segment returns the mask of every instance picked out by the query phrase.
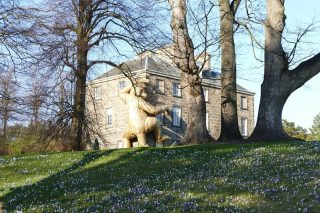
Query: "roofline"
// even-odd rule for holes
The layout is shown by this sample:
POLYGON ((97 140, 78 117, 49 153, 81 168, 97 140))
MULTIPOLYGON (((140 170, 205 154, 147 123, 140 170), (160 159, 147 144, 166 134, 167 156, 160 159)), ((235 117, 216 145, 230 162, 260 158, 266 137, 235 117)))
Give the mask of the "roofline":
MULTIPOLYGON (((106 77, 103 77, 98 79, 94 79, 88 82, 88 83, 95 84, 101 83, 109 81, 114 80, 125 77, 123 73, 120 74, 106 77)), ((141 69, 139 70, 131 71, 132 75, 134 73, 138 73, 143 71, 147 71, 145 69, 141 69)))
MULTIPOLYGON (((164 77, 170 78, 176 80, 180 80, 180 77, 176 77, 176 76, 159 73, 157 70, 147 69, 144 69, 146 68, 130 72, 133 73, 137 73, 145 71, 147 73, 148 73, 159 76, 164 77)), ((94 85, 95 84, 106 82, 113 80, 119 79, 125 77, 123 73, 116 75, 102 78, 98 79, 95 79, 91 81, 89 82, 94 85)), ((221 86, 217 85, 213 83, 203 82, 202 80, 202 85, 206 86, 210 86, 214 88, 221 89, 221 86)), ((254 92, 246 91, 241 89, 237 89, 237 92, 248 95, 254 96, 255 94, 254 92)), ((207 79, 206 80, 212 81, 215 79, 207 79)), ((220 78, 215 78, 216 80, 220 80, 220 78)))
MULTIPOLYGON (((145 71, 152 71, 150 72, 149 73, 160 76, 165 77, 171 78, 176 80, 180 80, 180 77, 172 76, 173 75, 168 75, 160 73, 155 70, 154 70, 149 69, 145 71)), ((217 85, 213 83, 207 83, 202 81, 202 85, 209 86, 211 86, 215 88, 221 89, 221 86, 217 85)), ((237 92, 241 92, 242 94, 253 95, 254 97, 255 93, 248 91, 243 90, 241 89, 237 89, 237 92)), ((213 79, 207 79, 210 81, 215 80, 213 79)), ((220 80, 220 78, 215 78, 216 80, 220 80)))

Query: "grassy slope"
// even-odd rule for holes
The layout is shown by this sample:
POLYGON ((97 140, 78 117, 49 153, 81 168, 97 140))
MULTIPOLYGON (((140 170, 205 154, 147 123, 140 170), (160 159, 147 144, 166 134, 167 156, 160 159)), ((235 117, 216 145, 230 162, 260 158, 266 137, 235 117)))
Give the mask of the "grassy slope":
POLYGON ((5 210, 25 210, 29 212, 50 211, 62 212, 69 211, 85 212, 104 211, 126 212, 163 211, 215 211, 232 212, 237 211, 246 212, 255 210, 259 212, 287 212, 320 211, 320 143, 289 143, 254 144, 246 145, 207 145, 169 148, 129 149, 94 152, 73 152, 56 154, 36 155, 23 155, 12 157, 0 157, 0 199, 5 205, 5 210))

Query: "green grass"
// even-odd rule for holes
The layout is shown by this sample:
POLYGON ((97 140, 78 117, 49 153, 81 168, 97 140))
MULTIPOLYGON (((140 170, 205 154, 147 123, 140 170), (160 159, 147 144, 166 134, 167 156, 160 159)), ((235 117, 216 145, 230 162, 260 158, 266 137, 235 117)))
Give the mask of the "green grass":
POLYGON ((239 145, 209 145, 163 148, 152 148, 146 149, 140 148, 90 152, 74 152, 51 154, 38 154, 0 157, 0 201, 4 203, 6 211, 22 210, 24 212, 161 212, 193 212, 320 212, 320 143, 297 142, 293 143, 263 143, 239 145))

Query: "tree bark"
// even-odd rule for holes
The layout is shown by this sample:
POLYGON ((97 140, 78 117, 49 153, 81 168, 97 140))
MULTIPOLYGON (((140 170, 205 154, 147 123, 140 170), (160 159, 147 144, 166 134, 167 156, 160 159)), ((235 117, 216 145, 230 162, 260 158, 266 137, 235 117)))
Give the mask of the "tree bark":
POLYGON ((168 0, 172 11, 171 26, 173 34, 174 62, 181 71, 181 83, 183 98, 183 105, 186 109, 188 117, 186 121, 187 127, 185 134, 181 141, 182 144, 197 144, 210 142, 212 139, 206 127, 206 108, 203 91, 201 83, 201 79, 199 76, 199 71, 195 60, 193 43, 189 35, 186 18, 186 4, 185 0, 168 0))
POLYGON ((287 56, 283 49, 281 42, 283 32, 285 25, 284 0, 267 0, 267 18, 265 22, 265 57, 264 80, 261 86, 261 96, 257 121, 257 124, 253 133, 248 140, 257 141, 275 141, 293 139, 284 132, 282 125, 282 111, 286 101, 292 92, 304 85, 304 83, 320 72, 320 53, 303 62, 293 70, 289 70, 287 56))
POLYGON ((91 21, 90 16, 90 4, 83 0, 79 0, 79 11, 77 21, 77 39, 76 43, 77 51, 77 69, 75 74, 75 78, 76 84, 74 98, 74 110, 72 119, 71 132, 71 139, 73 143, 73 148, 76 150, 82 150, 84 147, 83 141, 85 120, 85 116, 86 88, 86 79, 88 71, 88 60, 89 42, 87 37, 88 35, 88 31, 87 27, 91 21))
POLYGON ((235 13, 241 1, 233 1, 230 5, 229 0, 219 0, 220 14, 220 35, 221 57, 221 124, 221 133, 219 139, 221 141, 231 141, 243 139, 239 130, 237 108, 237 101, 236 78, 236 60, 234 38, 234 29, 233 31, 235 13))
POLYGON ((83 133, 85 121, 85 110, 86 88, 86 79, 88 68, 87 70, 86 61, 86 53, 79 51, 78 54, 78 65, 79 67, 76 74, 76 85, 74 99, 74 110, 72 120, 71 131, 72 135, 71 135, 73 143, 74 149, 77 150, 82 150, 83 148, 83 133))

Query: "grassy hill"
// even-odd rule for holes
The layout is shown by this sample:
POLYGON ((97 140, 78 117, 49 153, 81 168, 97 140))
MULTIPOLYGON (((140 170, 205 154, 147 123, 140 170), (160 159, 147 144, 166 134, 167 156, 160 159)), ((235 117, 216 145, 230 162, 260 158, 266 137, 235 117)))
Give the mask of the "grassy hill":
POLYGON ((38 154, 0 157, 0 201, 3 202, 7 211, 20 210, 31 212, 135 212, 175 211, 196 212, 297 212, 320 212, 320 143, 297 142, 293 143, 279 143, 236 145, 208 145, 166 148, 142 148, 89 152, 74 152, 51 154, 38 154))

